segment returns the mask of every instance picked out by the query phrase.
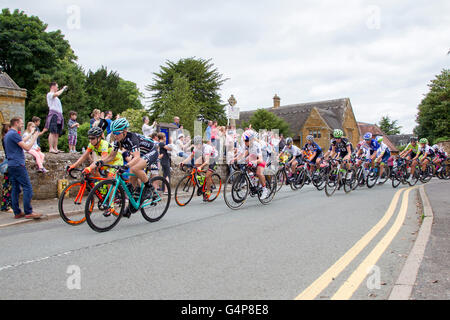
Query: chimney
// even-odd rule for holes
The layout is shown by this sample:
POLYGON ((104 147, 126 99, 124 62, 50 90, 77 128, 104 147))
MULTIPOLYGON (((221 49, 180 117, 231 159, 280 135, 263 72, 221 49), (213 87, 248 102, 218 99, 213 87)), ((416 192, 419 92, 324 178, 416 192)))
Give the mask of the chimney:
POLYGON ((280 99, 281 101, 280 97, 276 96, 278 95, 276 93, 275 96, 273 98, 273 108, 277 108, 280 107, 280 99))

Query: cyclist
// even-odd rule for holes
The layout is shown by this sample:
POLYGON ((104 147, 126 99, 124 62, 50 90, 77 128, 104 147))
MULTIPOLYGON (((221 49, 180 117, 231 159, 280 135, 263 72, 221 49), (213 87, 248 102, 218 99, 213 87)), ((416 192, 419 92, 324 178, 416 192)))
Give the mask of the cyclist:
POLYGON ((444 150, 443 148, 439 148, 439 146, 435 144, 432 148, 434 150, 435 154, 435 158, 433 159, 433 163, 438 166, 440 167, 439 170, 440 172, 441 168, 440 165, 446 161, 448 155, 447 154, 444 150))
POLYGON ((261 199, 266 199, 269 195, 269 191, 266 186, 266 180, 264 174, 263 174, 266 164, 263 159, 261 145, 257 141, 257 133, 250 129, 243 133, 242 138, 244 142, 244 153, 234 159, 234 161, 240 160, 238 158, 244 157, 249 167, 256 167, 256 176, 258 177, 259 181, 262 186, 262 190, 261 199))
MULTIPOLYGON (((67 171, 69 172, 84 162, 89 159, 89 155, 92 153, 94 160, 90 165, 83 170, 84 173, 91 174, 94 176, 99 176, 99 171, 96 162, 102 159, 104 163, 111 165, 123 165, 123 159, 122 154, 119 153, 109 159, 109 155, 110 155, 112 151, 112 147, 107 141, 103 139, 103 130, 99 127, 91 127, 88 132, 88 138, 90 142, 85 152, 75 163, 70 166, 67 171)), ((112 177, 115 173, 115 169, 108 169, 108 177, 112 177)))
POLYGON ((199 170, 203 170, 204 167, 209 166, 205 176, 205 192, 203 195, 203 201, 207 202, 211 194, 212 176, 216 169, 216 162, 219 154, 217 150, 211 145, 202 142, 202 136, 195 136, 193 140, 194 146, 190 156, 180 163, 181 169, 185 164, 194 162, 194 164, 199 170))
MULTIPOLYGON (((105 163, 115 158, 121 148, 129 152, 132 158, 124 167, 131 170, 129 171, 136 176, 130 176, 130 181, 135 191, 138 187, 138 179, 144 184, 143 199, 146 199, 150 197, 154 188, 149 182, 149 178, 145 172, 145 168, 150 166, 158 160, 158 144, 143 135, 127 131, 130 125, 126 118, 120 118, 111 123, 111 131, 114 138, 113 149, 105 161, 103 160, 105 163)), ((101 165, 103 164, 98 162, 97 164, 101 165)))
POLYGON ((281 155, 287 155, 290 159, 287 163, 287 167, 291 168, 288 174, 288 180, 292 180, 293 178, 293 174, 296 170, 298 164, 302 159, 302 150, 293 144, 293 139, 289 136, 286 140, 286 144, 282 151, 281 150, 281 155))
POLYGON ((415 137, 411 137, 410 140, 410 142, 405 148, 399 155, 401 158, 405 158, 408 160, 415 158, 418 152, 418 147, 417 138, 415 137))
POLYGON ((330 151, 327 158, 334 158, 336 155, 345 162, 347 163, 347 168, 351 167, 350 166, 349 162, 352 152, 352 148, 353 150, 352 144, 345 138, 343 138, 344 132, 340 129, 336 129, 333 131, 333 135, 334 139, 331 140, 330 151))
POLYGON ((422 165, 422 171, 425 171, 427 165, 435 155, 434 151, 433 150, 428 144, 428 139, 424 138, 423 138, 419 140, 419 146, 417 155, 412 159, 413 161, 411 167, 411 173, 409 177, 410 181, 414 175, 416 168, 417 165, 420 164, 422 165))
POLYGON ((315 142, 314 143, 314 138, 311 134, 306 137, 307 142, 303 148, 302 150, 309 153, 310 155, 308 160, 313 166, 315 168, 319 167, 322 156, 322 150, 319 145, 315 142))
POLYGON ((379 176, 381 177, 383 173, 384 169, 385 165, 386 166, 391 155, 390 150, 387 145, 383 142, 383 136, 378 136, 377 135, 376 140, 379 145, 379 147, 376 151, 375 156, 376 156, 375 163, 380 162, 380 167, 379 176))

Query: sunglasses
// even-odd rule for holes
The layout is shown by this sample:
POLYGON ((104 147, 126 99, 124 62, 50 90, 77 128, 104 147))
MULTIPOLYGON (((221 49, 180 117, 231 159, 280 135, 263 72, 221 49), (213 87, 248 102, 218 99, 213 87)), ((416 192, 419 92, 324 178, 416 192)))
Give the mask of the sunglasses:
POLYGON ((120 132, 116 131, 112 133, 115 135, 119 135, 123 133, 123 131, 120 132))
POLYGON ((99 137, 88 137, 89 140, 94 140, 98 138, 99 137))

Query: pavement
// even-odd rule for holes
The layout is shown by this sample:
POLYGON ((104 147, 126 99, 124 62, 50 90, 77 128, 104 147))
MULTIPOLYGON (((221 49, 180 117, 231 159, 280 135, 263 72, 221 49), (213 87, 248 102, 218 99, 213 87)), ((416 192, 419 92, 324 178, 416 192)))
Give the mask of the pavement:
MULTIPOLYGON (((42 217, 39 219, 27 219, 23 218, 19 219, 15 219, 12 211, 8 212, 0 211, 0 229, 26 223, 31 223, 42 222, 46 220, 59 217, 58 204, 58 200, 56 197, 55 199, 39 200, 33 200, 32 203, 33 212, 36 213, 42 214, 42 217)), ((23 204, 21 199, 18 203, 23 211, 23 204)))

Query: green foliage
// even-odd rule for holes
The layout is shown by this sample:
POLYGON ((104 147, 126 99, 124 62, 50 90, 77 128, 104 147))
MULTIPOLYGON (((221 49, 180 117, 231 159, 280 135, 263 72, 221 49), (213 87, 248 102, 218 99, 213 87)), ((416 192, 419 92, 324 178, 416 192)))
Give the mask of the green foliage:
POLYGON ((175 116, 180 117, 180 122, 183 126, 183 129, 187 129, 190 133, 194 133, 194 122, 199 113, 199 109, 194 100, 193 94, 189 87, 189 83, 187 79, 178 75, 175 75, 172 91, 164 92, 161 101, 162 101, 163 113, 161 113, 158 121, 172 123, 175 116))
POLYGON ((450 69, 445 69, 428 85, 430 90, 422 101, 418 108, 419 109, 416 121, 418 125, 413 132, 420 137, 426 137, 432 141, 440 137, 450 137, 450 69))
POLYGON ((199 113, 209 120, 217 120, 221 126, 227 123, 224 103, 222 105, 219 91, 222 85, 227 79, 223 79, 222 76, 214 66, 210 59, 208 60, 192 58, 181 59, 177 62, 167 61, 159 73, 154 73, 155 77, 151 85, 146 86, 146 90, 152 93, 152 104, 150 108, 154 118, 158 118, 165 113, 164 105, 166 105, 164 99, 168 98, 168 93, 174 89, 174 82, 177 77, 183 77, 188 81, 194 102, 199 109, 199 113))
POLYGON ((0 15, 0 65, 3 70, 10 75, 19 86, 28 90, 28 92, 32 92, 44 74, 52 74, 57 71, 62 60, 66 60, 73 63, 77 58, 74 54, 70 46, 69 42, 65 40, 60 30, 49 32, 46 31, 47 27, 37 16, 28 16, 22 11, 16 10, 12 13, 7 9, 3 9, 0 15))
POLYGON ((144 109, 140 99, 144 97, 137 87, 135 83, 123 80, 116 71, 108 71, 106 67, 103 66, 95 72, 90 71, 87 73, 86 80, 86 92, 88 96, 87 104, 90 111, 97 109, 104 111, 111 110, 115 114, 120 113, 130 108, 139 109, 144 109))
POLYGON ((402 127, 397 125, 398 120, 391 120, 389 116, 387 115, 388 116, 383 116, 379 123, 379 126, 382 131, 387 135, 393 135, 400 134, 400 130, 402 127))
POLYGON ((446 136, 442 137, 440 137, 435 139, 433 143, 434 144, 435 144, 446 141, 450 141, 450 137, 446 136))
MULTIPOLYGON (((278 129, 280 134, 282 134, 285 136, 289 136, 291 134, 289 125, 286 121, 265 109, 258 109, 252 116, 249 121, 249 122, 254 130, 258 131, 262 129, 270 130, 274 129, 278 129)), ((240 127, 244 128, 249 125, 247 123, 243 123, 240 127)))
POLYGON ((147 115, 148 115, 146 110, 142 109, 131 109, 131 108, 124 111, 120 114, 122 118, 123 117, 126 118, 130 124, 129 132, 130 131, 138 133, 142 133, 143 117, 147 115))

